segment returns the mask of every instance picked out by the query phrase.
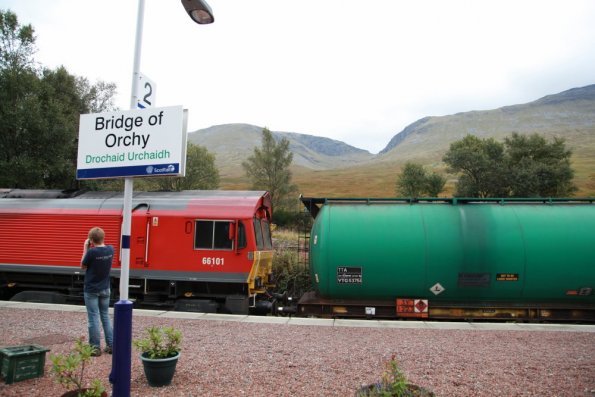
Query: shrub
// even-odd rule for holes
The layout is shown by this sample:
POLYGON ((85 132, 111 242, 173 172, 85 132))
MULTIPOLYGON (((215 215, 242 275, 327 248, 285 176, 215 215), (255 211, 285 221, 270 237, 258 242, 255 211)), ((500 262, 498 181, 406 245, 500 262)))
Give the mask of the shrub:
POLYGON ((155 327, 146 328, 147 335, 140 339, 133 341, 133 345, 143 353, 145 357, 152 359, 167 358, 175 356, 181 349, 182 335, 180 331, 171 327, 155 327))
POLYGON ((273 272, 276 282, 276 286, 272 292, 282 293, 286 290, 289 296, 299 297, 311 289, 311 279, 309 269, 307 264, 298 263, 298 253, 296 247, 291 247, 287 248, 279 248, 275 250, 275 255, 273 261, 273 272))
POLYGON ((374 384, 362 387, 356 392, 356 397, 435 397, 435 394, 426 389, 413 384, 409 384, 403 372, 399 367, 394 353, 391 358, 386 364, 385 369, 382 375, 381 381, 374 384))
POLYGON ((69 354, 62 354, 50 355, 50 359, 52 363, 51 371, 55 378, 56 382, 62 385, 69 390, 76 390, 79 397, 97 397, 102 396, 105 391, 104 387, 99 379, 92 380, 89 387, 85 387, 84 376, 85 365, 90 361, 95 348, 84 342, 81 337, 75 342, 75 346, 69 354))

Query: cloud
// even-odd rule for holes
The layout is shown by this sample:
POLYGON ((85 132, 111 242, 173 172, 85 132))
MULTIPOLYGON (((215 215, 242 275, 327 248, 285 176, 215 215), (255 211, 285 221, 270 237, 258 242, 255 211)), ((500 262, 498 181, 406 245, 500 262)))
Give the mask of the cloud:
MULTIPOLYGON (((421 117, 492 108, 526 102, 573 87, 592 84, 595 67, 595 2, 587 0, 454 1, 430 0, 421 2, 333 0, 277 1, 209 0, 215 15, 215 24, 203 26, 194 25, 177 2, 146 2, 141 71, 157 83, 157 106, 182 105, 190 110, 189 129, 193 130, 218 124, 240 122, 269 126, 273 130, 300 132, 338 139, 373 152, 381 150, 396 133, 421 117)), ((51 67, 65 65, 70 72, 90 78, 116 82, 118 86, 118 103, 123 109, 129 105, 136 12, 136 2, 105 0, 98 5, 87 0, 61 0, 52 2, 7 0, 5 7, 14 9, 22 22, 32 23, 37 30, 40 62, 51 67)))

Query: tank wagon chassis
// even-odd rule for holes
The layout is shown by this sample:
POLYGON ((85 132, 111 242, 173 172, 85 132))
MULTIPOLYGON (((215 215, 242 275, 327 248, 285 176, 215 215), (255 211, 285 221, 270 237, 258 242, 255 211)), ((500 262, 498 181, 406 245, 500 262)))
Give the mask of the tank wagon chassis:
POLYGON ((309 263, 314 290, 303 295, 294 306, 278 308, 278 312, 314 317, 343 318, 532 321, 568 321, 595 322, 595 199, 363 199, 300 198, 315 221, 309 236, 309 263))
POLYGON ((393 301, 387 300, 361 300, 331 299, 318 297, 315 292, 311 291, 302 296, 293 310, 298 315, 302 317, 343 318, 392 319, 445 320, 487 320, 510 321, 570 321, 595 322, 595 308, 588 305, 575 305, 571 307, 554 303, 525 304, 512 302, 434 302, 430 299, 406 298, 397 298, 393 301))

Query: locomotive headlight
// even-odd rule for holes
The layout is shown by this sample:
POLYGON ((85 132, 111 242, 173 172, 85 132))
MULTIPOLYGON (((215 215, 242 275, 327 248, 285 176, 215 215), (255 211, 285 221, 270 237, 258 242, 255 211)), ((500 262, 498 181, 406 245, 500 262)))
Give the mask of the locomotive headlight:
POLYGON ((251 261, 254 259, 254 252, 251 251, 247 253, 247 259, 251 261))

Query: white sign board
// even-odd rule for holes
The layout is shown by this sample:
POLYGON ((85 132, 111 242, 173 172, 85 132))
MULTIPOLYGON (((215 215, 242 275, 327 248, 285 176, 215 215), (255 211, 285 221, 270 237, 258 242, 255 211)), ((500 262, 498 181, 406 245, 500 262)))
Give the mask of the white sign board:
POLYGON ((155 106, 156 94, 156 84, 146 76, 139 74, 138 78, 139 80, 137 86, 136 99, 137 97, 137 107, 141 109, 147 108, 155 106))
POLYGON ((184 176, 186 156, 186 119, 181 105, 173 107, 153 108, 92 114, 84 114, 80 116, 79 138, 77 164, 77 179, 87 179, 144 176, 162 176, 167 175, 184 176))

